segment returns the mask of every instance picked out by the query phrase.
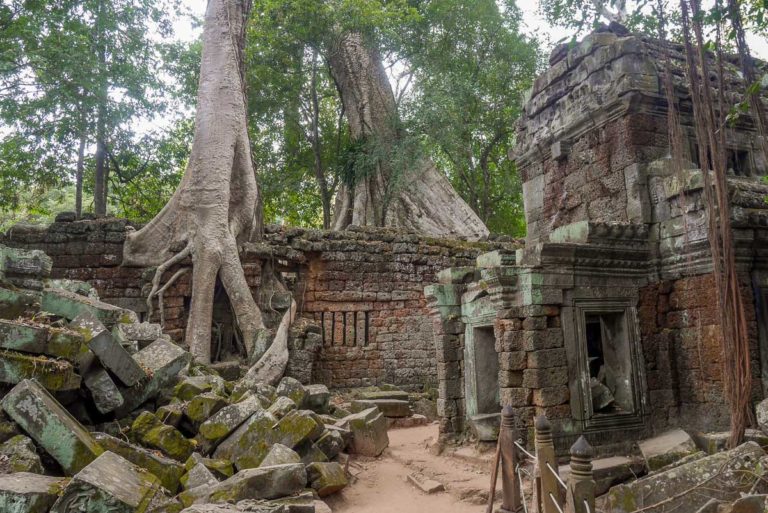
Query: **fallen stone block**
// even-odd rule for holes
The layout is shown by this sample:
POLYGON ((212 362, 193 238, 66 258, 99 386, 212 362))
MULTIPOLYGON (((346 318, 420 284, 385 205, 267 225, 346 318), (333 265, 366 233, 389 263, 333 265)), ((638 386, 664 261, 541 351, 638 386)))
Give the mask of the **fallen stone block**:
POLYGON ((157 452, 148 450, 105 433, 95 432, 93 437, 101 447, 122 457, 137 466, 146 469, 159 479, 163 487, 175 494, 179 487, 181 477, 185 472, 185 468, 180 463, 157 452))
POLYGON ((397 400, 393 399, 377 399, 375 400, 356 400, 352 402, 352 409, 355 411, 362 411, 374 407, 378 408, 383 414, 386 417, 396 418, 401 417, 408 417, 413 414, 408 401, 397 400))
MULTIPOLYGON (((697 445, 697 447, 708 454, 712 454, 726 450, 728 441, 730 437, 730 431, 725 431, 721 432, 712 432, 708 433, 696 432, 692 433, 691 435, 697 445)), ((768 446, 768 435, 758 429, 754 429, 746 428, 744 436, 744 441, 753 441, 762 447, 768 446)))
POLYGON ((71 292, 61 289, 46 288, 42 292, 41 309, 46 312, 69 320, 73 320, 83 313, 89 313, 109 328, 119 323, 132 323, 139 322, 134 312, 71 292))
POLYGON ((155 415, 165 424, 178 428, 183 420, 185 403, 179 402, 174 402, 161 406, 155 411, 155 415))
POLYGON ((261 409, 257 411, 244 423, 222 442, 218 446, 214 453, 214 458, 233 461, 237 469, 257 468, 269 451, 273 443, 273 430, 277 422, 276 418, 265 410, 261 409))
POLYGON ((24 291, 14 290, 7 288, 0 287, 0 318, 9 319, 14 319, 29 313, 39 311, 40 295, 30 291, 24 291))
POLYGON ((254 395, 248 397, 240 402, 224 407, 202 423, 199 428, 198 437, 204 445, 214 447, 219 441, 224 439, 234 431, 256 412, 263 409, 258 397, 254 395))
POLYGON ((328 411, 331 395, 327 386, 320 384, 313 384, 305 387, 306 395, 304 400, 303 407, 314 411, 318 413, 325 413, 328 411))
POLYGON ((107 371, 102 368, 92 368, 85 376, 83 380, 84 385, 90 392, 94 403, 99 412, 105 414, 109 413, 122 406, 124 402, 122 394, 112 379, 107 371))
POLYGON ((276 395, 290 398, 297 406, 302 405, 307 394, 305 387, 297 380, 290 377, 283 377, 276 388, 276 395))
POLYGON ((237 361, 219 361, 221 362, 216 362, 210 365, 210 368, 218 373, 221 378, 227 381, 235 381, 240 378, 241 372, 240 363, 237 361))
POLYGON ((206 392, 196 396, 189 401, 184 409, 185 416, 196 426, 200 425, 227 405, 226 399, 214 393, 206 392))
POLYGON ((310 441, 308 441, 296 447, 296 452, 301 456, 301 462, 308 466, 311 463, 321 463, 328 462, 329 460, 328 456, 319 448, 317 444, 310 441))
POLYGON ((25 380, 12 389, 0 402, 5 412, 32 438, 56 460, 68 475, 73 475, 95 460, 103 451, 88 431, 78 422, 42 387, 34 381, 25 380))
POLYGON ((70 323, 70 327, 82 334, 89 348, 93 352, 104 367, 110 371, 125 385, 130 387, 147 377, 146 373, 125 349, 113 338, 111 334, 97 317, 90 312, 86 311, 79 315, 70 323))
POLYGON ((140 342, 142 348, 158 339, 162 337, 162 328, 160 324, 145 322, 140 322, 138 323, 125 323, 119 324, 112 330, 118 331, 128 340, 140 342))
POLYGON ((75 475, 66 487, 52 508, 51 513, 103 512, 148 513, 154 511, 158 506, 167 501, 159 481, 154 475, 134 465, 125 459, 111 452, 107 451, 75 475))
POLYGON ((360 393, 360 400, 394 400, 409 401, 409 395, 407 392, 399 390, 383 390, 379 391, 367 391, 360 393))
POLYGON ((332 462, 326 463, 312 463, 307 466, 307 477, 311 487, 316 491, 320 497, 325 497, 339 491, 347 486, 348 482, 344 470, 338 463, 332 462))
POLYGON ((25 322, 4 320, 0 319, 0 348, 27 353, 40 354, 68 360, 74 362, 87 350, 82 335, 72 330, 42 325, 37 325, 25 322))
POLYGON ((0 280, 7 279, 10 277, 32 277, 38 279, 48 278, 50 276, 52 267, 52 259, 42 251, 38 250, 28 250, 10 247, 0 244, 0 280))
POLYGON ((346 442, 340 431, 331 429, 325 431, 315 444, 329 459, 332 459, 346 448, 346 442))
POLYGON ((206 466, 201 463, 196 463, 181 477, 181 485, 187 490, 206 485, 210 486, 214 486, 218 484, 218 481, 211 471, 206 466))
POLYGON ((647 470, 654 471, 692 454, 696 453, 698 449, 693 439, 684 431, 680 429, 676 429, 665 433, 650 439, 644 440, 638 443, 641 452, 646 462, 647 470))
POLYGON ((738 498, 741 492, 749 491, 761 474, 765 453, 755 442, 748 442, 734 449, 709 456, 665 471, 652 474, 636 481, 616 486, 610 489, 604 500, 604 510, 620 513, 629 513, 641 508, 648 513, 674 512, 679 513, 694 513, 711 499, 726 501, 732 501, 738 498), (706 493, 698 493, 702 487, 706 488, 706 493))
POLYGON ((5 350, 0 350, 0 383, 17 384, 28 379, 35 379, 45 388, 52 391, 62 391, 77 390, 81 384, 81 378, 75 371, 73 364, 64 360, 54 359, 43 356, 32 355, 5 350))
MULTIPOLYGON (((592 459, 593 471, 593 478, 596 484, 596 496, 602 495, 608 491, 611 487, 625 482, 642 475, 645 473, 645 463, 643 459, 618 456, 592 459)), ((566 464, 559 467, 559 474, 562 479, 567 482, 570 471, 570 466, 566 464)))
POLYGON ((289 398, 284 396, 280 396, 269 406, 268 411, 272 414, 279 419, 283 418, 289 412, 297 409, 297 405, 293 400, 289 398))
POLYGON ((218 478, 222 478, 225 479, 234 475, 234 466, 232 462, 226 460, 206 458, 195 452, 190 457, 185 464, 185 468, 188 472, 195 464, 202 464, 218 478))
POLYGON ((220 483, 212 489, 210 496, 211 502, 236 502, 249 499, 274 499, 295 494, 303 490, 307 483, 307 473, 303 464, 287 464, 281 465, 241 470, 232 477, 220 483))
POLYGON ((337 426, 351 431, 352 435, 349 446, 350 452, 366 456, 375 457, 380 455, 389 444, 386 421, 382 413, 376 408, 372 408, 346 417, 338 422, 337 426))
POLYGON ((11 472, 27 472, 37 474, 44 474, 44 469, 39 456, 36 452, 34 444, 31 439, 23 435, 17 435, 0 445, 0 456, 4 456, 7 460, 8 468, 11 472))
POLYGON ((185 438, 178 430, 171 426, 164 424, 152 413, 145 411, 135 419, 131 427, 131 434, 144 445, 161 451, 170 457, 180 462, 184 462, 188 459, 195 448, 195 443, 191 440, 185 438))
POLYGON ((132 356, 135 361, 150 377, 131 388, 129 393, 123 389, 124 405, 115 412, 118 417, 124 416, 149 399, 155 396, 160 390, 169 386, 177 379, 178 375, 191 361, 193 355, 165 339, 159 339, 132 356))
POLYGON ((281 444, 277 443, 272 446, 264 459, 259 466, 264 467, 286 464, 293 464, 301 462, 301 458, 298 453, 287 447, 281 444))
POLYGON ((294 448, 307 441, 315 441, 324 433, 324 424, 316 418, 314 413, 307 410, 296 410, 288 413, 278 422, 273 433, 273 439, 276 443, 280 443, 290 448, 294 448))
POLYGON ((219 395, 223 395, 225 391, 225 385, 223 379, 218 376, 209 375, 203 376, 193 376, 187 377, 177 384, 172 395, 180 400, 185 401, 189 401, 201 394, 206 393, 213 393, 219 395))
POLYGON ((446 490, 443 484, 433 479, 431 479, 421 474, 412 473, 407 476, 408 481, 426 494, 433 494, 446 490))
POLYGON ((48 513, 67 481, 65 478, 45 476, 31 473, 20 472, 15 474, 0 475, 0 511, 10 513, 48 513))

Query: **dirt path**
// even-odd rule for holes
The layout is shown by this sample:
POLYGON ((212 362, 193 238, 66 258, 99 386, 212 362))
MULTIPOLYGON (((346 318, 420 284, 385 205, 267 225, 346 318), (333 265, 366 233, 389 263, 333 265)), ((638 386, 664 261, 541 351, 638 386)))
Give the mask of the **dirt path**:
POLYGON ((328 503, 334 513, 428 513, 434 511, 446 513, 481 513, 485 511, 490 479, 490 465, 480 460, 474 463, 449 456, 435 456, 429 449, 437 440, 438 428, 435 424, 413 428, 389 430, 390 446, 379 459, 356 458, 352 462, 349 469, 356 475, 351 485, 342 492, 329 498, 328 503), (421 473, 443 484, 447 491, 427 495, 407 481, 407 476, 413 473, 421 473))

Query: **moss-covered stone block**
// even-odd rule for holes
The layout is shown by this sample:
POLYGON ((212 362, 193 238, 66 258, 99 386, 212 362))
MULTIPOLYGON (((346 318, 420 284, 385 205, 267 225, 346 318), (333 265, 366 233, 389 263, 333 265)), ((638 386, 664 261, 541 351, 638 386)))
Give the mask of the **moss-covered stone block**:
POLYGON ((62 489, 66 486, 68 479, 59 477, 51 477, 30 473, 21 472, 0 476, 0 510, 4 513, 47 513, 55 502, 62 489))
POLYGON ((173 427, 162 423, 155 415, 150 412, 145 411, 134 420, 131 429, 131 435, 144 445, 159 450, 179 462, 185 462, 189 457, 195 448, 195 442, 184 437, 183 434, 173 427))
POLYGON ((163 487, 172 493, 177 493, 181 477, 185 472, 184 466, 172 459, 164 456, 156 451, 151 451, 105 433, 95 432, 92 437, 105 449, 112 452, 124 458, 134 464, 149 471, 159 479, 163 487))
POLYGON ((216 394, 208 392, 200 394, 192 398, 187 404, 184 410, 186 417, 195 425, 199 425, 208 419, 227 405, 227 400, 216 394))
POLYGON ((301 406, 304 402, 307 392, 304 386, 296 379, 289 377, 283 377, 276 388, 276 395, 290 398, 297 406, 301 406))
POLYGON ((220 396, 225 394, 225 383, 223 379, 218 376, 211 375, 193 376, 185 378, 175 386, 173 396, 182 401, 189 401, 193 399, 197 396, 204 393, 213 393, 220 396))
POLYGON ((198 436, 202 443, 211 446, 215 446, 218 442, 226 437, 234 431, 256 412, 263 409, 258 396, 252 395, 240 402, 226 406, 220 410, 201 424, 199 429, 198 436))
POLYGON ((268 407, 268 411, 273 414, 276 418, 281 419, 290 412, 297 409, 297 404, 293 400, 288 397, 280 396, 268 407))
POLYGON ((55 391, 65 391, 79 389, 81 382, 81 378, 75 371, 73 364, 64 360, 52 359, 48 357, 21 353, 5 350, 0 350, 0 383, 17 384, 26 379, 35 379, 48 390, 55 391))
POLYGON ((0 318, 9 319, 14 319, 28 313, 39 311, 40 301, 40 294, 30 291, 24 291, 0 287, 0 318))
POLYGON ((347 486, 348 482, 343 467, 335 462, 317 462, 307 465, 307 474, 310 485, 317 492, 320 497, 325 497, 339 491, 347 486))
POLYGON ((42 294, 41 309, 46 312, 66 319, 71 321, 87 311, 108 327, 121 323, 134 323, 139 321, 134 312, 110 304, 61 289, 46 288, 42 294))
POLYGON ((0 454, 6 458, 11 472, 28 472, 36 474, 44 474, 44 469, 39 456, 36 452, 34 444, 32 440, 26 436, 22 435, 17 435, 0 445, 0 454))
POLYGON ((286 464, 293 464, 301 462, 301 458, 298 453, 287 447, 276 442, 270 449, 268 453, 260 465, 264 467, 286 464))
POLYGON ((63 328, 59 328, 43 325, 38 325, 28 322, 4 320, 0 319, 0 348, 16 351, 37 354, 41 354, 64 359, 74 362, 84 353, 88 350, 84 343, 82 335, 75 331, 63 328))
POLYGON ((273 432, 277 419, 265 410, 261 409, 257 411, 243 424, 238 428, 217 447, 214 453, 215 458, 233 461, 238 469, 254 468, 259 466, 275 441, 273 439, 273 432))
POLYGON ((288 464, 242 470, 230 478, 220 483, 212 489, 210 496, 211 502, 228 502, 232 503, 249 499, 273 499, 293 495, 303 490, 307 483, 307 474, 303 464, 288 464))
POLYGON ((111 412, 123 405, 124 401, 122 394, 107 371, 99 367, 90 370, 85 376, 83 380, 85 387, 90 391, 92 399, 96 407, 103 415, 111 412))
POLYGON ((31 380, 24 380, 10 391, 0 402, 5 412, 31 437, 57 461, 68 475, 75 474, 96 459, 103 451, 88 431, 39 384, 31 380))
POLYGON ((168 502, 158 478, 146 470, 136 466, 118 455, 107 451, 75 475, 51 509, 51 513, 146 513, 156 511, 159 506, 168 502))

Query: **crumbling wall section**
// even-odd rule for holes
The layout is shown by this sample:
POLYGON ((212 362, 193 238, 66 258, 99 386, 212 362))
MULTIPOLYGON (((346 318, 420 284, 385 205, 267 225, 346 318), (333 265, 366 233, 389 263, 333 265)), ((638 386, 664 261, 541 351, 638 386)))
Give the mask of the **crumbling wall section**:
MULTIPOLYGON (((268 262, 285 277, 304 317, 320 327, 320 333, 297 332, 292 339, 292 351, 301 362, 292 371, 305 381, 321 382, 334 389, 391 383, 414 391, 437 385, 437 363, 434 350, 433 327, 423 295, 423 284, 433 282, 439 269, 472 264, 478 254, 506 243, 482 243, 426 238, 389 230, 361 229, 339 232, 283 228, 269 226, 262 242, 247 246, 242 259, 246 277, 255 294, 260 295, 263 263, 268 262)), ((133 229, 128 221, 110 218, 100 220, 56 222, 47 227, 18 225, 5 235, 4 242, 10 246, 43 250, 53 258, 52 278, 85 280, 94 286, 103 300, 136 311, 141 317, 147 314, 146 299, 154 269, 122 267, 122 248, 127 230, 133 229)), ((163 330, 179 342, 183 342, 191 289, 191 272, 179 278, 163 295, 163 330)), ((271 298, 262 295, 265 312, 269 316, 271 298)), ((160 313, 156 303, 152 321, 160 321, 160 313)), ((220 297, 216 304, 226 309, 226 300, 220 297)))

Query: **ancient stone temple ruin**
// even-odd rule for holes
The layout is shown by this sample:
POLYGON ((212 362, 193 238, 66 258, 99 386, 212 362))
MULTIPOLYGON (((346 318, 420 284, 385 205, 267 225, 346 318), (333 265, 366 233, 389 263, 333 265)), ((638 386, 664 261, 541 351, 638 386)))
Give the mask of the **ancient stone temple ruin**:
MULTIPOLYGON (((667 107, 662 83, 663 61, 657 41, 604 30, 592 34, 574 46, 561 46, 552 53, 549 69, 536 80, 517 128, 517 148, 512 156, 522 176, 528 232, 523 246, 515 251, 496 251, 479 256, 473 266, 443 270, 438 284, 426 287, 435 325, 442 433, 456 434, 473 427, 480 436, 493 432, 501 405, 511 405, 529 428, 535 415, 545 414, 552 422, 557 447, 565 450, 583 433, 594 445, 630 442, 681 425, 690 431, 728 430, 728 407, 723 398, 721 341, 708 239, 707 216, 702 192, 703 178, 694 158, 681 173, 672 168, 667 131, 667 107)), ((768 213, 764 180, 768 167, 748 115, 727 131, 729 179, 736 256, 750 328, 754 399, 762 399, 768 378, 768 213)), ((691 155, 696 155, 691 103, 684 80, 682 48, 671 46, 676 98, 691 155)), ((728 80, 743 88, 733 67, 729 68, 728 80)))

